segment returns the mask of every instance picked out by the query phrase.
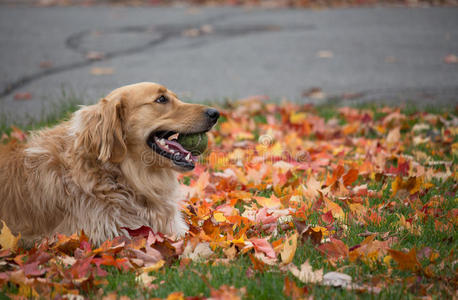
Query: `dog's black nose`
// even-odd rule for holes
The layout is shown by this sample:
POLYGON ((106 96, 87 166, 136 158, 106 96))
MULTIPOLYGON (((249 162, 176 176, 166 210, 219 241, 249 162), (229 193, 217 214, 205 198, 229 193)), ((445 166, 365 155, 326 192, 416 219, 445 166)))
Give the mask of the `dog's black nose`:
POLYGON ((220 115, 219 111, 215 109, 211 108, 210 108, 205 111, 206 114, 213 123, 216 123, 220 115))

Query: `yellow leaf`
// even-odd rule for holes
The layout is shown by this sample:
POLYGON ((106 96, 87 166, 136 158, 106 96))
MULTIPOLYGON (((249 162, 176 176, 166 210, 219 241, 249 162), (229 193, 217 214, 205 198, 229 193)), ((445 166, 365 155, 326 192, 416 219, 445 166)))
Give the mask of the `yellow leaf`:
POLYGON ((21 236, 20 234, 16 237, 12 234, 10 230, 7 226, 3 220, 2 221, 3 225, 2 229, 0 233, 0 244, 2 247, 2 249, 9 250, 13 250, 13 251, 17 249, 17 245, 19 240, 21 236))
POLYGON ((300 124, 307 119, 307 114, 305 113, 292 113, 290 116, 290 123, 293 124, 300 124))
POLYGON ((336 203, 328 199, 324 198, 326 205, 325 209, 325 213, 329 211, 331 211, 332 214, 334 218, 341 220, 342 220, 345 218, 345 214, 342 208, 336 203))
POLYGON ((19 285, 18 295, 20 295, 29 298, 33 298, 38 299, 39 297, 39 295, 35 289, 29 286, 22 284, 19 285))
POLYGON ((389 255, 388 255, 384 257, 383 260, 384 264, 388 267, 390 267, 390 264, 392 260, 392 257, 389 255))
POLYGON ((159 270, 161 268, 164 266, 165 262, 164 260, 160 260, 155 263, 151 265, 142 268, 139 270, 143 273, 147 272, 146 273, 159 270))
POLYGON ((291 263, 294 257, 296 251, 297 245, 297 232, 296 232, 288 238, 285 242, 283 246, 283 248, 280 254, 281 254, 281 259, 284 264, 288 264, 291 263))
POLYGON ((183 300, 185 299, 184 296, 183 292, 174 292, 170 294, 169 294, 167 298, 165 299, 170 300, 183 300))
POLYGON ((219 212, 215 212, 213 215, 214 220, 219 223, 225 222, 227 221, 226 217, 222 214, 224 213, 219 212))

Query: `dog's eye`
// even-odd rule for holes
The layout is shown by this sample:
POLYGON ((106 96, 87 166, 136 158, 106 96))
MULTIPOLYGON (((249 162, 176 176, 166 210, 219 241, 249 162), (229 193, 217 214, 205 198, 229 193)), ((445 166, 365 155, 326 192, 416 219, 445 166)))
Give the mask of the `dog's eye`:
POLYGON ((163 104, 168 102, 168 100, 165 96, 161 96, 155 100, 156 103, 160 103, 163 104))

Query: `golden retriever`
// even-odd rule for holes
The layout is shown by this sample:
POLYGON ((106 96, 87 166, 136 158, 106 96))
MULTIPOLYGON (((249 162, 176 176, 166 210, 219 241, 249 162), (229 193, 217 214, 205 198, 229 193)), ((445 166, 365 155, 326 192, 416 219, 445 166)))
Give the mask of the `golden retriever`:
POLYGON ((180 191, 176 172, 193 170, 197 158, 175 141, 176 133, 200 133, 209 131, 217 121, 219 114, 217 110, 203 105, 182 103, 172 91, 159 84, 145 82, 117 88, 95 105, 85 106, 75 112, 69 120, 54 127, 33 132, 26 143, 12 143, 0 146, 0 216, 15 233, 20 233, 27 244, 55 233, 72 234, 82 229, 97 244, 124 233, 122 227, 135 228, 145 225, 156 231, 171 235, 184 235, 188 229, 179 209, 180 191))

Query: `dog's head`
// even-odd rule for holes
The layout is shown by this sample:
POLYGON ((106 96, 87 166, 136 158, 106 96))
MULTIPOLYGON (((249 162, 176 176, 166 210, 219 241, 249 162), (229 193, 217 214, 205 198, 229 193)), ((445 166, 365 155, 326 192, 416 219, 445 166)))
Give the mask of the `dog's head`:
POLYGON ((210 130, 219 118, 219 111, 203 105, 184 103, 179 100, 176 95, 163 86, 158 84, 145 82, 122 87, 115 90, 97 104, 83 108, 76 113, 73 121, 72 128, 76 136, 75 144, 77 148, 82 148, 84 152, 95 157, 103 162, 121 163, 126 157, 153 167, 170 167, 180 171, 185 171, 193 169, 196 158, 176 141, 177 134, 203 133, 210 130))

